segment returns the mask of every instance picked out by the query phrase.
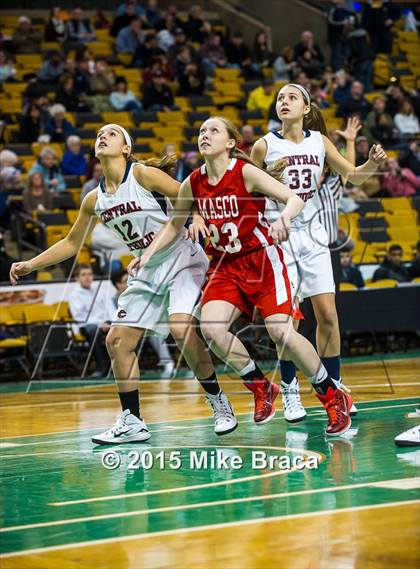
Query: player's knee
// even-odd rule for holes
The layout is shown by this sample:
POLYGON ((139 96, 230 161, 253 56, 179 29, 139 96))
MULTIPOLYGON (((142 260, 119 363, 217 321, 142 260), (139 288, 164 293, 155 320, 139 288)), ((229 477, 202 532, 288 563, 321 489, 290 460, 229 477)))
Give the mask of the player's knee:
POLYGON ((287 335, 286 331, 281 327, 275 326, 270 328, 270 334, 271 338, 276 345, 276 346, 280 346, 284 349, 287 349, 287 335))
POLYGON ((337 313, 335 309, 328 309, 323 311, 322 310, 320 321, 318 322, 318 326, 331 329, 338 325, 338 318, 337 313))
POLYGON ((220 330, 218 330, 217 326, 211 323, 201 322, 200 327, 201 332, 207 343, 208 342, 216 342, 217 344, 220 334, 220 330))
POLYGON ((108 333, 105 341, 108 352, 111 356, 120 355, 124 352, 128 352, 134 350, 136 346, 132 344, 129 338, 125 337, 124 331, 119 328, 111 328, 108 333))
POLYGON ((175 324, 171 324, 170 328, 170 332, 175 342, 179 342, 184 341, 191 332, 189 323, 177 323, 175 324))

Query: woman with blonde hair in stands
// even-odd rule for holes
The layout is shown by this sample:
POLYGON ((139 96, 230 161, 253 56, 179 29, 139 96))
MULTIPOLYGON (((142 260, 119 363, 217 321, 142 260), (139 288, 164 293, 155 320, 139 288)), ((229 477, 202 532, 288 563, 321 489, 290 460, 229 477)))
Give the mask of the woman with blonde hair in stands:
POLYGON ((208 277, 201 301, 201 330, 214 353, 240 375, 247 389, 253 392, 256 402, 255 423, 268 422, 275 415, 274 402, 280 387, 268 381, 250 357, 244 345, 230 331, 231 324, 243 313, 251 319, 255 308, 260 311, 269 334, 279 351, 287 350, 296 365, 308 376, 328 414, 327 436, 338 436, 346 432, 351 424, 350 413, 351 397, 339 389, 329 375, 309 341, 295 331, 292 318, 295 314, 293 300, 294 294, 287 272, 279 242, 287 240, 292 219, 298 216, 305 202, 291 190, 270 175, 254 165, 249 157, 237 148, 241 136, 231 122, 223 117, 211 117, 202 124, 199 132, 198 145, 206 164, 195 170, 181 185, 173 216, 142 258, 131 263, 130 271, 138 265, 145 267, 177 239, 193 206, 199 209, 203 224, 196 220, 191 231, 196 239, 199 232, 210 237, 208 251, 212 256, 208 277), (283 204, 283 210, 269 226, 264 216, 266 196, 283 204))
MULTIPOLYGON (((114 444, 145 441, 151 437, 145 423, 141 418, 139 404, 139 369, 137 349, 140 340, 148 333, 166 337, 170 331, 188 364, 203 387, 214 414, 216 434, 221 435, 231 432, 237 427, 237 422, 227 397, 219 387, 212 362, 204 343, 196 333, 196 303, 199 297, 209 262, 203 250, 190 240, 186 241, 180 236, 171 246, 162 251, 153 264, 129 279, 127 290, 119 296, 117 313, 106 340, 119 393, 122 409, 115 426, 91 439, 98 444, 114 444)), ((133 141, 125 129, 117 124, 107 124, 98 131, 95 147, 96 156, 102 164, 104 175, 97 187, 85 196, 75 223, 65 238, 31 260, 13 264, 10 273, 11 284, 16 284, 20 276, 61 262, 77 254, 95 225, 97 217, 125 243, 135 257, 144 255, 159 230, 169 220, 152 192, 157 192, 172 200, 178 196, 179 183, 164 172, 174 165, 174 158, 152 159, 141 164, 132 157, 133 141)))
MULTIPOLYGON (((306 298, 311 299, 317 323, 317 349, 325 368, 338 386, 342 386, 340 374, 340 333, 335 301, 335 287, 327 233, 320 221, 320 203, 319 190, 325 162, 334 171, 353 184, 360 185, 376 172, 377 168, 387 157, 381 145, 372 145, 367 162, 357 167, 341 155, 329 138, 323 117, 319 109, 311 100, 310 94, 302 85, 290 83, 279 90, 277 97, 276 110, 282 124, 281 130, 273 130, 257 141, 250 155, 259 166, 283 164, 282 179, 294 193, 303 199, 305 206, 292 222, 289 240, 284 244, 285 258, 291 280, 295 284, 297 297, 301 301, 306 298)), ((302 421, 306 416, 306 412, 301 403, 295 365, 288 348, 279 353, 282 381, 281 385, 286 419, 291 422, 302 421)), ((268 202, 267 219, 275 220, 284 206, 275 200, 268 202)))

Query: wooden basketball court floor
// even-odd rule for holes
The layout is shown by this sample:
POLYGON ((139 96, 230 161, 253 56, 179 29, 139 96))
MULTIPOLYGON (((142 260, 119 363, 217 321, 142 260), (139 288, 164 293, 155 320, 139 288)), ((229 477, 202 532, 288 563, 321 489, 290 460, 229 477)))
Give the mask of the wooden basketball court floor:
POLYGON ((3 500, 2 526, 0 530, 1 569, 56 568, 224 568, 351 569, 418 568, 420 559, 419 449, 397 449, 393 436, 417 423, 413 413, 419 401, 419 358, 399 359, 358 361, 344 366, 343 376, 360 408, 349 437, 325 440, 325 414, 302 379, 303 400, 308 410, 308 420, 296 425, 287 424, 280 409, 269 424, 257 427, 252 420, 253 401, 237 380, 223 375, 222 384, 230 396, 240 423, 236 432, 218 439, 214 434, 210 414, 199 387, 194 380, 149 380, 142 384, 142 413, 153 435, 146 444, 95 448, 89 438, 112 424, 119 409, 113 385, 72 384, 64 389, 58 384, 1 387, 1 484, 3 500), (252 452, 260 450, 272 455, 317 457, 319 468, 311 470, 252 469, 252 452), (195 470, 188 464, 192 452, 219 450, 224 458, 242 457, 243 468, 195 470), (164 450, 164 469, 158 461, 150 470, 128 468, 134 452, 155 456, 164 450), (101 463, 104 451, 117 452, 122 464, 116 469, 106 469, 101 463), (178 451, 183 465, 179 470, 169 468, 170 451, 178 451))

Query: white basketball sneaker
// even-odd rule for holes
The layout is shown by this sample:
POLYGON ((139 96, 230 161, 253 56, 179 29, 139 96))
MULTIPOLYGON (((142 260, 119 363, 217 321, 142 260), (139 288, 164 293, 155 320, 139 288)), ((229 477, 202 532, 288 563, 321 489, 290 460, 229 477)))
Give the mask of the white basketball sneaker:
POLYGON ((91 442, 98 444, 106 445, 107 444, 121 444, 135 442, 143 442, 147 440, 151 437, 146 425, 142 420, 131 414, 129 409, 125 409, 118 417, 115 425, 108 430, 93 437, 91 442))
POLYGON ((302 421, 306 418, 307 414, 300 400, 299 385, 296 377, 292 381, 289 385, 281 381, 281 390, 283 403, 284 415, 286 421, 293 423, 302 421))
POLYGON ((222 390, 216 395, 206 393, 206 397, 213 411, 214 421, 214 430, 217 435, 221 436, 232 432, 237 428, 238 424, 231 405, 225 393, 222 390))
POLYGON ((420 446, 420 425, 419 425, 406 431, 398 435, 394 440, 396 445, 402 447, 409 447, 420 446))
MULTIPOLYGON (((340 378, 338 382, 335 379, 334 381, 336 384, 338 388, 339 388, 346 393, 350 394, 352 390, 345 385, 344 385, 341 378, 340 378)), ((350 409, 350 417, 354 417, 358 414, 358 410, 354 403, 352 403, 352 405, 350 409)))

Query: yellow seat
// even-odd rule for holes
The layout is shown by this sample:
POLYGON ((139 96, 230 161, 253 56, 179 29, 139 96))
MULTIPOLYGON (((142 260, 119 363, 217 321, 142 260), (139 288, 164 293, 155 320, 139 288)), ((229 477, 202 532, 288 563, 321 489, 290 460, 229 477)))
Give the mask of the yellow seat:
POLYGON ((69 224, 67 225, 61 225, 47 226, 46 230, 47 236, 47 247, 49 247, 56 243, 65 237, 68 233, 71 227, 69 224))
POLYGON ((23 310, 26 324, 29 324, 41 322, 49 322, 54 320, 55 310, 51 305, 41 304, 34 304, 32 305, 26 305, 23 310))
POLYGON ((103 112, 102 116, 104 123, 108 124, 112 123, 121 125, 125 127, 131 128, 134 125, 131 114, 127 112, 103 112))
POLYGON ((25 305, 21 304, 13 304, 8 307, 8 308, 12 318, 12 322, 10 323, 18 324, 22 324, 25 322, 24 311, 25 305))
POLYGON ((384 210, 400 212, 402 210, 412 210, 412 207, 410 199, 406 197, 395 197, 391 198, 384 198, 380 201, 384 210))
POLYGON ((75 222, 77 218, 79 212, 76 208, 75 210, 67 210, 66 215, 67 213, 67 218, 69 222, 69 224, 73 225, 75 222))
POLYGON ((9 307, 0 305, 0 325, 12 325, 16 323, 9 309, 9 307))
POLYGON ((2 349, 21 348, 25 347, 27 343, 27 338, 25 337, 20 337, 18 338, 9 338, 2 340, 0 340, 0 350, 2 349))
POLYGON ((339 284, 339 288, 340 292, 354 290, 358 290, 358 287, 352 283, 342 282, 339 284))
POLYGON ((398 286, 398 281, 397 281, 393 279, 383 279, 365 284, 365 288, 393 288, 397 286, 398 286))
POLYGON ((39 281, 49 281, 53 280, 53 276, 51 272, 50 271, 46 271, 42 270, 37 272, 37 276, 36 280, 39 281))
POLYGON ((416 277, 410 282, 416 283, 420 283, 420 277, 416 277))
POLYGON ((120 257, 120 261, 124 269, 126 270, 129 264, 133 259, 133 256, 131 255, 124 255, 120 257))
POLYGON ((58 302, 51 305, 52 308, 54 308, 54 314, 53 319, 56 320, 67 321, 71 321, 73 320, 69 307, 69 303, 65 301, 61 301, 63 302, 58 302))

